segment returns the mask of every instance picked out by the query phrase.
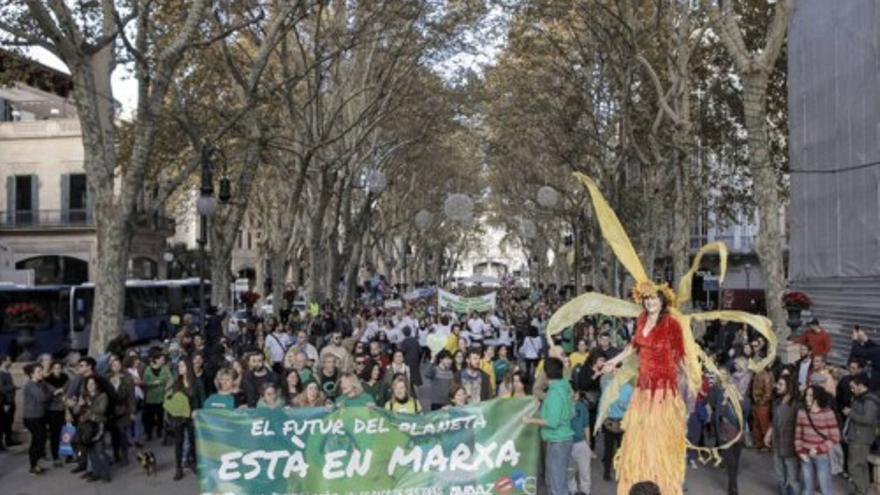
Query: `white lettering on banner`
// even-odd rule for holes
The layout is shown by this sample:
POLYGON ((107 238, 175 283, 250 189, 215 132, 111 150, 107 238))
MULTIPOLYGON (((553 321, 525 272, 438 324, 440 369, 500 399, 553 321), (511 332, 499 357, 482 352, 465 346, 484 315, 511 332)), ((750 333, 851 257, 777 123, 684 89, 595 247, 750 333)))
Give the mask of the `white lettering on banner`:
POLYGON ((284 422, 282 428, 282 433, 286 436, 292 433, 297 437, 301 437, 306 434, 311 435, 318 433, 324 434, 343 435, 344 425, 342 419, 329 420, 325 421, 321 419, 310 419, 305 421, 289 420, 284 422))
POLYGON ((252 423, 251 434, 253 436, 272 436, 276 433, 269 428, 270 425, 268 420, 264 420, 260 419, 255 421, 252 423))
POLYGON ((218 474, 219 479, 223 481, 230 481, 238 479, 241 475, 239 472, 235 471, 239 466, 235 459, 241 458, 243 454, 242 452, 230 452, 220 456, 221 465, 218 474))
POLYGON ((341 460, 346 454, 346 450, 339 450, 337 451, 333 451, 325 454, 324 464, 322 473, 324 480, 329 480, 341 478, 345 476, 345 472, 342 470, 343 464, 341 460))
POLYGON ((287 458, 281 476, 286 479, 296 475, 303 479, 307 476, 309 464, 305 461, 303 453, 299 451, 290 452, 285 450, 273 451, 256 450, 245 454, 241 452, 231 452, 220 456, 220 466, 218 470, 218 479, 223 482, 236 480, 242 477, 240 470, 242 466, 251 468, 244 475, 244 479, 251 480, 264 473, 260 461, 269 461, 264 474, 271 480, 274 480, 278 464, 281 459, 287 458), (241 458, 241 463, 237 462, 241 458))
POLYGON ((385 433, 391 431, 384 425, 384 418, 374 418, 365 421, 357 418, 354 419, 354 434, 363 433, 372 434, 385 433))
MULTIPOLYGON (((397 447, 393 452, 387 470, 389 476, 392 476, 397 467, 400 466, 404 467, 410 464, 413 471, 418 471, 421 466, 422 450, 419 446, 414 448, 407 454, 402 447, 397 447)), ((440 446, 435 446, 436 448, 440 446)))
POLYGON ((478 429, 485 428, 487 423, 482 414, 479 414, 444 420, 433 423, 420 424, 413 422, 403 422, 398 425, 398 429, 413 436, 418 436, 429 435, 451 431, 457 431, 463 429, 478 429))
POLYGON ((508 464, 513 467, 518 463, 520 456, 513 441, 509 440, 496 452, 497 444, 493 443, 486 445, 475 443, 473 450, 466 444, 458 444, 447 457, 440 445, 436 445, 430 449, 424 459, 422 448, 416 447, 407 452, 403 447, 396 447, 392 454, 388 467, 388 473, 390 477, 398 468, 409 468, 414 472, 424 472, 466 471, 473 472, 483 469, 490 470, 499 468, 504 464, 508 464))

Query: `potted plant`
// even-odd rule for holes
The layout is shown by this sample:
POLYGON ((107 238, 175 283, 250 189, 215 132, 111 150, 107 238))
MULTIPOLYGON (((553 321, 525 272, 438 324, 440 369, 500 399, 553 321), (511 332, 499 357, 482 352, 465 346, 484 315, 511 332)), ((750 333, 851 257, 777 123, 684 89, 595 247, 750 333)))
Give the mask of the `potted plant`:
POLYGON ((261 296, 257 293, 253 291, 245 291, 240 296, 240 300, 242 304, 244 304, 249 313, 261 296))
POLYGON ((42 321, 45 317, 45 312, 39 307, 32 303, 23 302, 10 305, 6 307, 5 312, 6 318, 12 328, 17 329, 17 335, 16 342, 21 350, 21 352, 18 357, 18 361, 29 361, 35 358, 31 352, 34 342, 34 332, 36 325, 42 321))
POLYGON ((801 326, 802 322, 801 318, 802 312, 811 308, 813 304, 810 298, 802 292, 796 291, 792 291, 783 295, 782 299, 784 306, 788 312, 788 317, 787 322, 793 333, 801 326))

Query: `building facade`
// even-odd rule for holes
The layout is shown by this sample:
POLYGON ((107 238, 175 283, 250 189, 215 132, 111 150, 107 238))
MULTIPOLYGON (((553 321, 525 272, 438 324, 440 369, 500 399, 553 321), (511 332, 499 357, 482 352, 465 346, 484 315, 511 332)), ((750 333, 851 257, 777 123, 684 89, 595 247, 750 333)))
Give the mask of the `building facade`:
POLYGON ((790 286, 805 293, 814 301, 813 314, 833 336, 835 361, 843 361, 848 351, 852 326, 858 324, 869 329, 876 339, 880 325, 880 139, 880 94, 876 89, 880 83, 880 7, 874 0, 849 0, 845 2, 829 2, 825 0, 804 0, 799 2, 792 18, 788 43, 791 175, 791 243, 790 286))
MULTIPOLYGON (((71 86, 55 85, 54 91, 47 91, 22 81, 0 88, 0 207, 0 259, 4 270, 33 270, 35 284, 76 284, 91 281, 97 249, 96 228, 92 200, 83 166, 82 134, 75 110, 66 97, 71 86)), ((160 278, 164 269, 162 257, 166 237, 174 233, 173 222, 144 215, 138 218, 130 263, 130 278, 160 278)), ((48 80, 63 81, 64 75, 33 62, 29 78, 39 81, 48 80)), ((1 52, 0 59, 12 56, 1 52)))

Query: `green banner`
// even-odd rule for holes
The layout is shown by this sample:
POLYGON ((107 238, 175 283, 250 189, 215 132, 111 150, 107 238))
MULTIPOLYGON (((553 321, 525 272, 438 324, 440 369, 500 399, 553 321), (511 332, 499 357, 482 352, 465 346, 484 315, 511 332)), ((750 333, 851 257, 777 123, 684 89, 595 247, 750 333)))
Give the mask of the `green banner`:
POLYGON ((449 309, 458 314, 466 314, 474 311, 479 312, 484 312, 493 310, 496 305, 496 291, 482 296, 470 297, 459 296, 441 289, 438 292, 438 304, 441 309, 449 309))
POLYGON ((322 494, 370 495, 425 494, 536 494, 539 451, 538 427, 521 423, 523 416, 535 414, 537 406, 533 398, 498 399, 480 404, 417 415, 391 413, 383 409, 354 407, 331 412, 324 408, 282 409, 199 410, 195 420, 200 494, 322 494))

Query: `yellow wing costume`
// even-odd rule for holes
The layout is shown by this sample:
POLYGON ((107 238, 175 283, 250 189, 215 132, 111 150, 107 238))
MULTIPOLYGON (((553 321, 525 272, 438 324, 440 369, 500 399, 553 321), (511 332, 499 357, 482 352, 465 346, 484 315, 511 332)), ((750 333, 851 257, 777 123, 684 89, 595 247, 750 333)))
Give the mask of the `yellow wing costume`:
MULTIPOLYGON (((576 172, 575 176, 589 192, 603 236, 622 265, 635 280, 635 294, 642 287, 665 292, 670 314, 680 323, 684 343, 683 378, 689 394, 694 397, 701 387, 703 369, 717 376, 722 376, 713 360, 696 344, 691 327, 691 321, 725 320, 747 324, 761 334, 768 342, 768 357, 757 363, 749 363, 753 370, 760 370, 774 361, 777 342, 770 320, 762 316, 731 310, 684 314, 680 308, 690 297, 693 276, 699 267, 704 255, 716 252, 720 259, 720 280, 724 280, 728 255, 726 245, 720 242, 708 244, 699 250, 690 269, 682 278, 675 293, 664 286, 655 286, 648 276, 619 220, 592 179, 576 172)), ((720 462, 719 448, 726 448, 738 441, 742 433, 729 443, 718 448, 696 447, 687 442, 685 430, 687 412, 681 399, 656 398, 635 392, 623 425, 627 435, 615 461, 619 477, 618 494, 627 494, 632 483, 649 479, 659 484, 663 494, 681 493, 685 469, 685 449, 697 450, 702 460, 720 462), (652 438, 632 438, 650 434, 652 438)), ((597 314, 635 318, 643 312, 642 307, 632 302, 596 293, 586 293, 575 298, 560 308, 551 318, 547 326, 548 338, 579 321, 584 316, 597 314)), ((603 394, 596 423, 597 430, 603 424, 610 406, 617 400, 621 386, 635 380, 639 373, 638 355, 633 354, 622 363, 603 394)), ((741 425, 743 421, 736 389, 726 379, 723 383, 725 396, 730 399, 741 425)))

